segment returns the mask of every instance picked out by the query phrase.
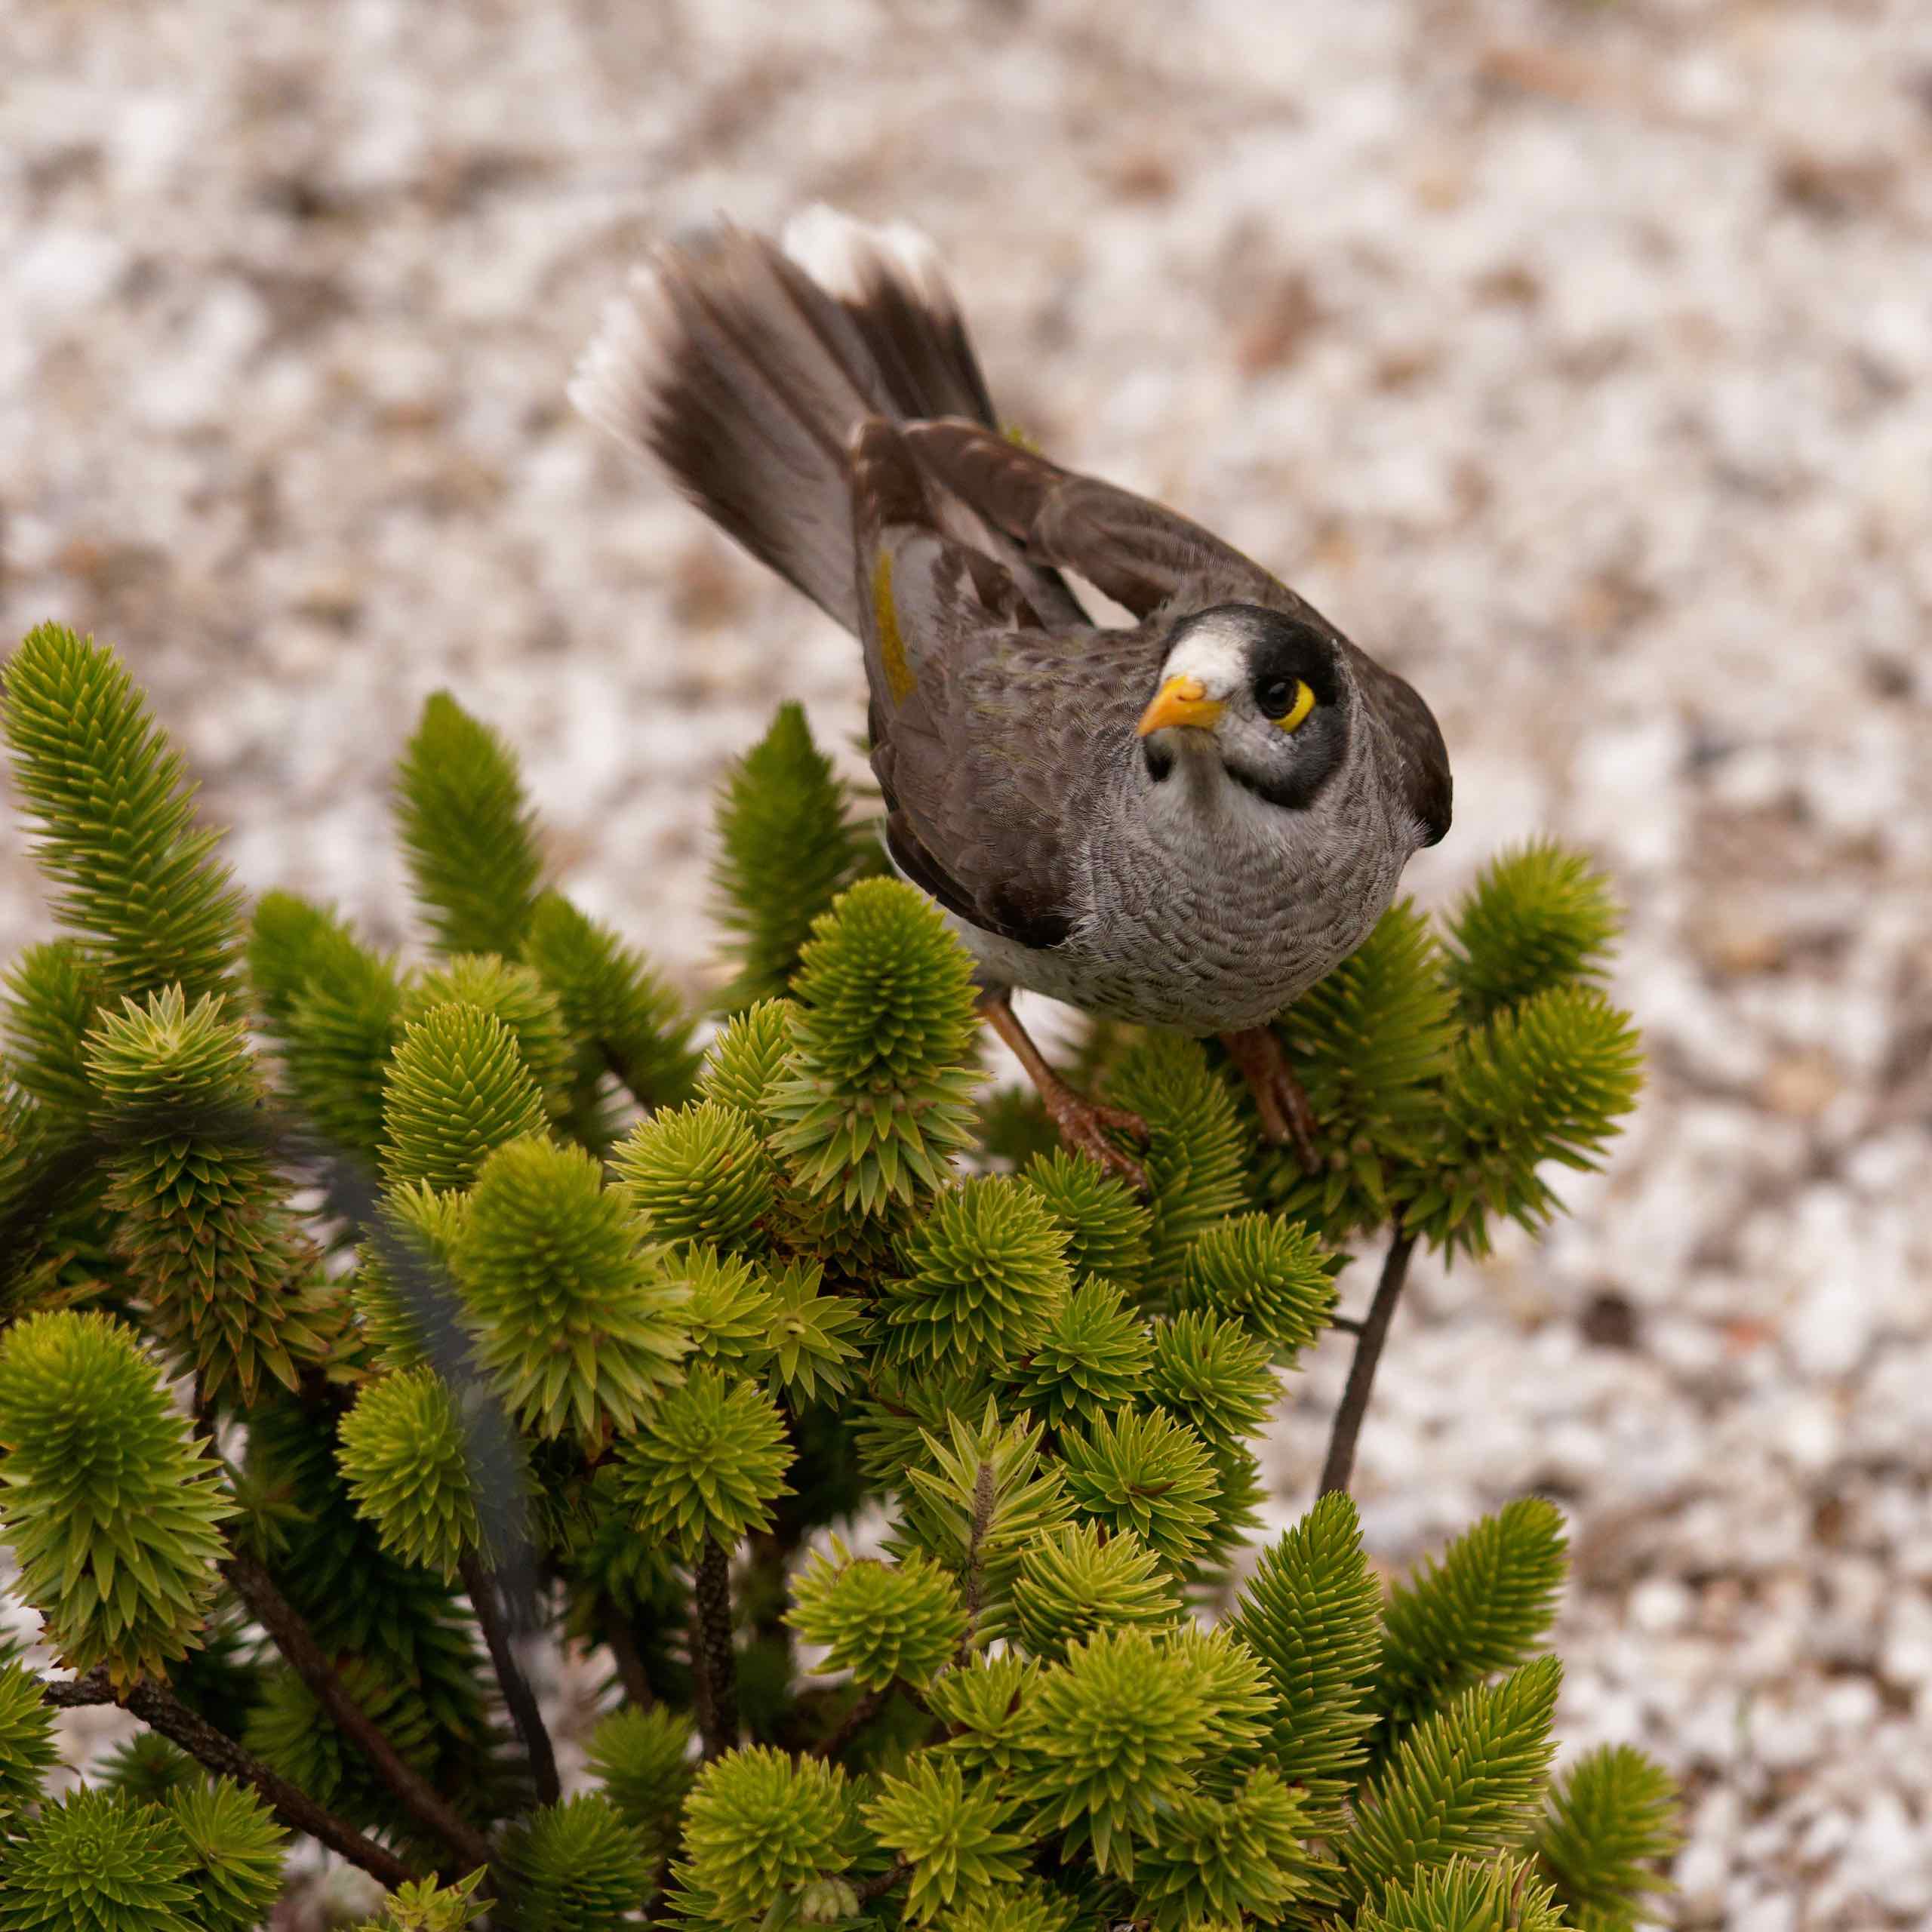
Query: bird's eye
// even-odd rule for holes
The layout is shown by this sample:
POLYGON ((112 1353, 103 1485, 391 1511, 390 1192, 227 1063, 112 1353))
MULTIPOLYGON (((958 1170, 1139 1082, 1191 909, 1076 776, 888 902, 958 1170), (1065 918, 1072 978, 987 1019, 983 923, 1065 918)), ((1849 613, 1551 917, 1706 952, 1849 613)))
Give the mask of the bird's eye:
POLYGON ((1281 730, 1294 731, 1306 719, 1315 702, 1312 690, 1302 680, 1279 676, 1266 678, 1255 688, 1256 703, 1263 715, 1276 722, 1281 730))

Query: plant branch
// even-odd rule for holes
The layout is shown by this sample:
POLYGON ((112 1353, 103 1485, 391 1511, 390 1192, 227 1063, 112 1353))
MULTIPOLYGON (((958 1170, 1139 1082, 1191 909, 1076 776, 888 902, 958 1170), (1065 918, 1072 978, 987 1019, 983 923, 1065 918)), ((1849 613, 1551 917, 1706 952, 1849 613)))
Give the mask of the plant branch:
POLYGON ((891 1694, 893 1686, 889 1684, 863 1693, 845 1714, 833 1732, 814 1749, 811 1755, 827 1761, 835 1759, 854 1737, 879 1714, 891 1694))
POLYGON ((902 1854, 886 1871, 854 1887, 855 1896, 860 1904, 867 1903, 881 1897, 894 1887, 906 1877, 911 1868, 909 1862, 902 1854))
POLYGON ((1358 1441, 1371 1397, 1379 1360, 1404 1281, 1416 1237, 1399 1231, 1392 1238, 1367 1315, 1361 1322, 1343 1398, 1334 1422, 1320 1484, 1320 1494, 1348 1491, 1352 1477, 1358 1441))
POLYGON ((309 1627, 263 1567, 252 1557, 237 1549, 222 1566, 223 1574, 249 1611, 343 1734, 360 1749, 412 1818, 448 1845, 466 1872, 491 1862, 490 1847, 482 1835, 460 1817, 422 1776, 402 1758, 386 1734, 355 1701, 309 1627))
POLYGON ((611 1651, 617 1675, 629 1702, 641 1709, 650 1709, 657 1701, 635 1635, 623 1611, 608 1595, 598 1598, 598 1627, 611 1651))
POLYGON ((481 1626, 507 1709, 528 1756, 535 1795, 540 1805, 558 1803, 561 1793, 554 1750, 534 1691, 517 1657, 504 1606, 503 1593, 497 1573, 476 1552, 466 1551, 460 1561, 460 1574, 481 1626))
POLYGON ((254 1789, 289 1828, 312 1838, 392 1889, 421 1875, 392 1853, 362 1835, 184 1705, 165 1684, 144 1679, 117 1694, 101 1668, 69 1681, 45 1684, 42 1699, 52 1707, 67 1709, 112 1703, 118 1704, 217 1774, 230 1776, 254 1789))
POLYGON ((981 1546, 991 1524, 997 1501, 995 1473, 991 1462, 982 1460, 977 1469, 968 1548, 964 1597, 968 1619, 955 1653, 955 1661, 963 1666, 971 1658, 976 1644, 978 1623, 982 1606, 983 1580, 980 1559, 981 1546))
POLYGON ((697 1678, 699 1718, 705 1759, 714 1759, 732 1749, 738 1741, 739 1720, 735 1652, 733 1636, 728 1556, 721 1545, 706 1537, 695 1570, 692 1629, 692 1656, 697 1678))

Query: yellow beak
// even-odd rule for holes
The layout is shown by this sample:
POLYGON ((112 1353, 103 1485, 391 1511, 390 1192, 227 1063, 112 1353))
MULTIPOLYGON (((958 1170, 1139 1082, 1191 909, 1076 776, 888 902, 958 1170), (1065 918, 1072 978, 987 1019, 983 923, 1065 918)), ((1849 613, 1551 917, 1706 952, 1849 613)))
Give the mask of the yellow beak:
POLYGON ((1138 722, 1137 735, 1143 738, 1161 728, 1183 727, 1204 730, 1213 729, 1225 708, 1221 701, 1207 699, 1201 682, 1192 676, 1178 675, 1164 683, 1138 722))

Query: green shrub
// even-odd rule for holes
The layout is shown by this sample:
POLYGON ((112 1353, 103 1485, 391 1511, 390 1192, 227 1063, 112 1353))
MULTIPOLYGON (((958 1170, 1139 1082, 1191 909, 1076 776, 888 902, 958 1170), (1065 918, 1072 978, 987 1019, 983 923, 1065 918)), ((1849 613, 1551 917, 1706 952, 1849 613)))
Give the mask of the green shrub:
MULTIPOLYGON (((556 891, 510 748, 439 695, 403 755, 397 822, 435 958, 412 966, 370 950, 330 910, 275 892, 246 920, 172 751, 112 654, 50 626, 7 664, 0 723, 64 936, 14 963, 0 1011, 0 1522, 66 1682, 0 1658, 0 1928, 242 1932, 272 1909, 288 1835, 318 1837, 389 1887, 383 1926, 589 1932, 671 1912, 703 1927, 933 1924, 955 1932, 1090 1928, 1626 1927, 1673 1844, 1669 1782, 1634 1750, 1598 1752, 1546 1789, 1558 1667, 1541 1648, 1565 1564, 1561 1522, 1545 1503, 1511 1503, 1385 1596, 1370 1571, 1346 1477, 1360 1411, 1343 1420, 1324 1494, 1224 1599, 1258 1489, 1248 1442, 1337 1311, 1337 1242, 1386 1235, 1385 1313, 1414 1246, 1477 1253, 1499 1217, 1540 1226, 1557 1208, 1542 1168, 1595 1159, 1635 1088, 1635 1038, 1596 987, 1614 918, 1584 862, 1539 844, 1492 866, 1439 940, 1406 905, 1278 1025, 1321 1121, 1319 1174, 1263 1144, 1229 1072, 1189 1041, 1097 1032, 1088 1062, 1149 1126, 1147 1198, 1063 1152, 1001 1173, 975 1128, 974 989, 968 961, 924 899, 886 878, 795 709, 730 780, 717 880, 735 951, 730 1020, 700 1059, 690 1017, 637 950, 556 891), (594 1789, 566 1798, 516 1639, 527 1629, 608 1644, 615 1675, 587 1754, 594 1789), (49 1797, 51 1706, 115 1700, 147 1727, 76 1793, 49 1797)), ((1000 1117, 1038 1149, 1020 1096, 1000 1117)))

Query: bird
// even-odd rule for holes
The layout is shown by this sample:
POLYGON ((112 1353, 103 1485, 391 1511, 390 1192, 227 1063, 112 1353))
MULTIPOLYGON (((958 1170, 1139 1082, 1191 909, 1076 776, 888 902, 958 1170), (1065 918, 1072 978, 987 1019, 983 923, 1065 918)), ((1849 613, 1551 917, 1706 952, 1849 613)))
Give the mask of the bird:
POLYGON ((1057 464, 1001 425, 957 299, 933 243, 903 222, 878 226, 814 205, 770 236, 721 219, 652 247, 608 306, 569 384, 575 406, 860 641, 867 678, 869 755, 884 804, 884 841, 895 871, 931 897, 974 959, 980 1011, 1031 1078, 1063 1143, 1142 1188, 1145 1122, 1075 1088, 1048 1060, 1012 1008, 1018 988, 1118 1021, 1219 1039, 1253 1094, 1263 1134, 1315 1164, 1315 1121, 1271 1021, 1357 949, 1390 906, 1407 860, 1449 829, 1453 783, 1443 735, 1424 700, 1265 568, 1164 505, 1057 464))

